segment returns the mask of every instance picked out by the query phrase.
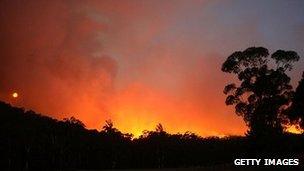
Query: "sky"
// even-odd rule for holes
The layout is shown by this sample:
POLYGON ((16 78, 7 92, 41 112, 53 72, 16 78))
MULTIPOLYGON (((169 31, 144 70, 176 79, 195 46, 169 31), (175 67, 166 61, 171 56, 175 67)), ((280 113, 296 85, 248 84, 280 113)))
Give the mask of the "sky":
MULTIPOLYGON (((281 0, 257 1, 241 0, 209 0, 128 1, 92 0, 88 1, 76 0, 1 0, 0 5, 0 65, 0 100, 45 114, 58 119, 74 116, 80 120, 90 129, 101 129, 107 119, 111 119, 120 131, 133 133, 136 137, 144 130, 152 130, 160 122, 169 133, 190 131, 203 136, 243 135, 247 129, 242 119, 234 114, 233 108, 225 105, 225 96, 222 91, 226 84, 235 81, 234 76, 221 72, 221 65, 231 53, 253 46, 264 46, 272 52, 278 49, 297 51, 300 56, 304 56, 304 1, 300 0, 287 1, 281 0), (11 98, 14 92, 18 92, 18 98, 11 98)), ((294 70, 288 73, 295 87, 304 69, 303 58, 294 66, 294 70)))

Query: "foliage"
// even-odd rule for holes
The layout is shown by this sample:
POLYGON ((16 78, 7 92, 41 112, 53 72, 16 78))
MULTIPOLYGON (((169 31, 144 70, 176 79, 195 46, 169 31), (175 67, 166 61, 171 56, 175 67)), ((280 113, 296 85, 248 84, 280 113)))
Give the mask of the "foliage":
POLYGON ((286 113, 288 117, 291 122, 291 124, 295 124, 300 126, 301 129, 304 129, 304 74, 303 72, 302 78, 299 83, 295 91, 295 93, 292 99, 292 104, 286 111, 286 113))
POLYGON ((271 154, 270 157, 292 155, 303 152, 304 136, 286 135, 278 139, 270 138, 257 141, 252 141, 245 137, 227 137, 223 138, 213 137, 204 138, 190 132, 182 134, 168 134, 160 123, 154 131, 145 131, 144 135, 138 138, 134 138, 129 134, 121 133, 109 119, 100 131, 85 129, 84 124, 74 118, 67 119, 60 121, 38 114, 32 111, 25 111, 24 109, 11 107, 10 105, 0 102, 0 165, 2 170, 42 170, 107 169, 115 168, 119 169, 130 168, 167 168, 190 167, 199 167, 220 164, 231 163, 234 158, 240 157, 254 157, 258 154, 271 154))
POLYGON ((226 102, 227 105, 234 105, 236 114, 242 116, 249 129, 248 134, 252 136, 264 136, 281 134, 283 130, 282 125, 286 120, 286 116, 284 116, 283 112, 288 106, 290 104, 293 93, 292 87, 290 84, 290 78, 285 72, 292 70, 292 63, 298 61, 300 57, 296 52, 279 50, 275 52, 270 56, 268 50, 262 47, 251 47, 243 51, 239 51, 232 53, 222 65, 222 72, 232 73, 236 75, 240 83, 238 86, 234 83, 226 85, 223 92, 227 95, 226 102))

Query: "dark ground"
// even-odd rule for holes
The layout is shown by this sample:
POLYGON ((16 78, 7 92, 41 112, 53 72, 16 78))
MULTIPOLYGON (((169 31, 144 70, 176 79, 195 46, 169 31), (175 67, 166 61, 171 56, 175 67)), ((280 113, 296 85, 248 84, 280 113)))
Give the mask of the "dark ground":
POLYGON ((233 160, 237 158, 299 158, 302 166, 304 159, 304 135, 287 134, 277 137, 266 137, 258 139, 254 139, 246 137, 228 137, 224 138, 212 137, 201 137, 192 133, 176 134, 170 134, 164 131, 161 125, 158 125, 155 131, 148 131, 141 137, 134 139, 130 135, 121 133, 111 122, 107 122, 101 131, 86 129, 84 125, 78 120, 74 118, 67 119, 60 121, 38 114, 32 111, 26 111, 21 108, 16 108, 0 101, 0 166, 1 170, 81 170, 81 169, 90 171, 108 169, 127 171, 127 170, 150 171, 160 170, 163 171, 206 171, 221 170, 225 171, 260 170, 304 170, 304 168, 298 168, 290 166, 271 167, 267 168, 257 167, 234 167, 233 160), (173 168, 171 169, 155 169, 157 168, 173 168))

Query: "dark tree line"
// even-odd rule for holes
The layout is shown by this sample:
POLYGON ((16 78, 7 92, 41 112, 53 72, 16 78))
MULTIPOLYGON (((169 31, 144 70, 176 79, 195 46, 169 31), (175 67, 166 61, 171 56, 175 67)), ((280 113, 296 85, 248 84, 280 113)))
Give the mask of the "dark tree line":
POLYGON ((231 54, 223 64, 222 69, 223 72, 232 73, 236 75, 239 83, 238 85, 234 83, 229 84, 224 88, 224 92, 227 96, 226 101, 226 105, 234 105, 236 114, 242 117, 249 128, 248 135, 256 137, 265 136, 273 136, 282 134, 284 126, 292 124, 298 124, 304 129, 304 83, 302 79, 295 91, 290 83, 291 80, 286 71, 291 71, 294 63, 300 59, 300 57, 296 52, 292 51, 277 50, 277 51, 270 55, 268 49, 261 47, 251 47, 243 51, 237 51, 231 54))
POLYGON ((302 77, 302 78, 299 83, 298 86, 295 91, 294 95, 292 99, 292 104, 285 112, 288 116, 290 120, 291 124, 299 124, 299 127, 303 129, 304 129, 304 71, 302 77))
POLYGON ((86 129, 82 122, 74 118, 65 119, 61 121, 57 120, 19 108, 12 107, 8 104, 0 102, 0 164, 1 170, 51 170, 90 169, 157 168, 197 167, 219 165, 225 164, 232 165, 233 159, 240 157, 245 158, 267 156, 273 158, 277 155, 280 157, 296 157, 304 152, 304 137, 299 135, 286 134, 280 137, 252 141, 249 137, 228 137, 224 138, 212 137, 204 138, 189 132, 182 134, 170 134, 165 131, 163 127, 159 123, 154 131, 145 131, 143 135, 138 138, 133 138, 131 134, 125 134, 116 129, 111 121, 107 121, 100 131, 86 129))
POLYGON ((239 85, 233 83, 226 86, 223 93, 227 94, 226 104, 235 106, 236 114, 243 117, 249 129, 247 136, 232 136, 223 138, 213 137, 202 137, 190 132, 174 134, 167 133, 161 124, 157 125, 154 131, 144 131, 142 136, 134 138, 132 134, 126 134, 119 131, 110 120, 105 123, 101 130, 88 130, 82 122, 73 117, 62 120, 58 120, 13 106, 0 101, 0 170, 57 170, 84 169, 163 168, 196 167, 223 165, 232 165, 234 158, 299 158, 303 161, 304 143, 304 136, 284 132, 284 127, 289 124, 297 124, 304 129, 304 74, 295 91, 291 85, 289 76, 285 73, 292 69, 292 63, 299 60, 299 55, 295 52, 278 50, 269 56, 268 50, 262 47, 253 47, 245 50, 236 52, 229 56, 222 66, 222 71, 237 75, 239 85))

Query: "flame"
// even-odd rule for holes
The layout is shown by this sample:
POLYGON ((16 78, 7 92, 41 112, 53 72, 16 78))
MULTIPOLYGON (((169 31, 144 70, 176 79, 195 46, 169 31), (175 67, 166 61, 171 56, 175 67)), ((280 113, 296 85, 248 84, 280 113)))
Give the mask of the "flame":
POLYGON ((299 129, 297 125, 292 125, 288 127, 287 127, 286 131, 290 133, 298 134, 302 134, 304 131, 303 129, 299 129))
POLYGON ((154 131, 157 124, 162 124, 166 132, 171 133, 184 133, 188 131, 195 133, 202 136, 218 136, 223 137, 227 135, 242 135, 242 131, 246 128, 226 131, 222 128, 217 127, 223 127, 223 125, 229 128, 225 123, 221 121, 216 124, 210 124, 213 119, 207 116, 214 116, 212 112, 205 108, 202 109, 199 104, 194 104, 192 101, 173 97, 167 93, 151 87, 147 85, 137 83, 120 90, 108 105, 110 113, 110 117, 113 122, 115 127, 124 133, 132 133, 135 138, 141 136, 144 130, 154 131))

